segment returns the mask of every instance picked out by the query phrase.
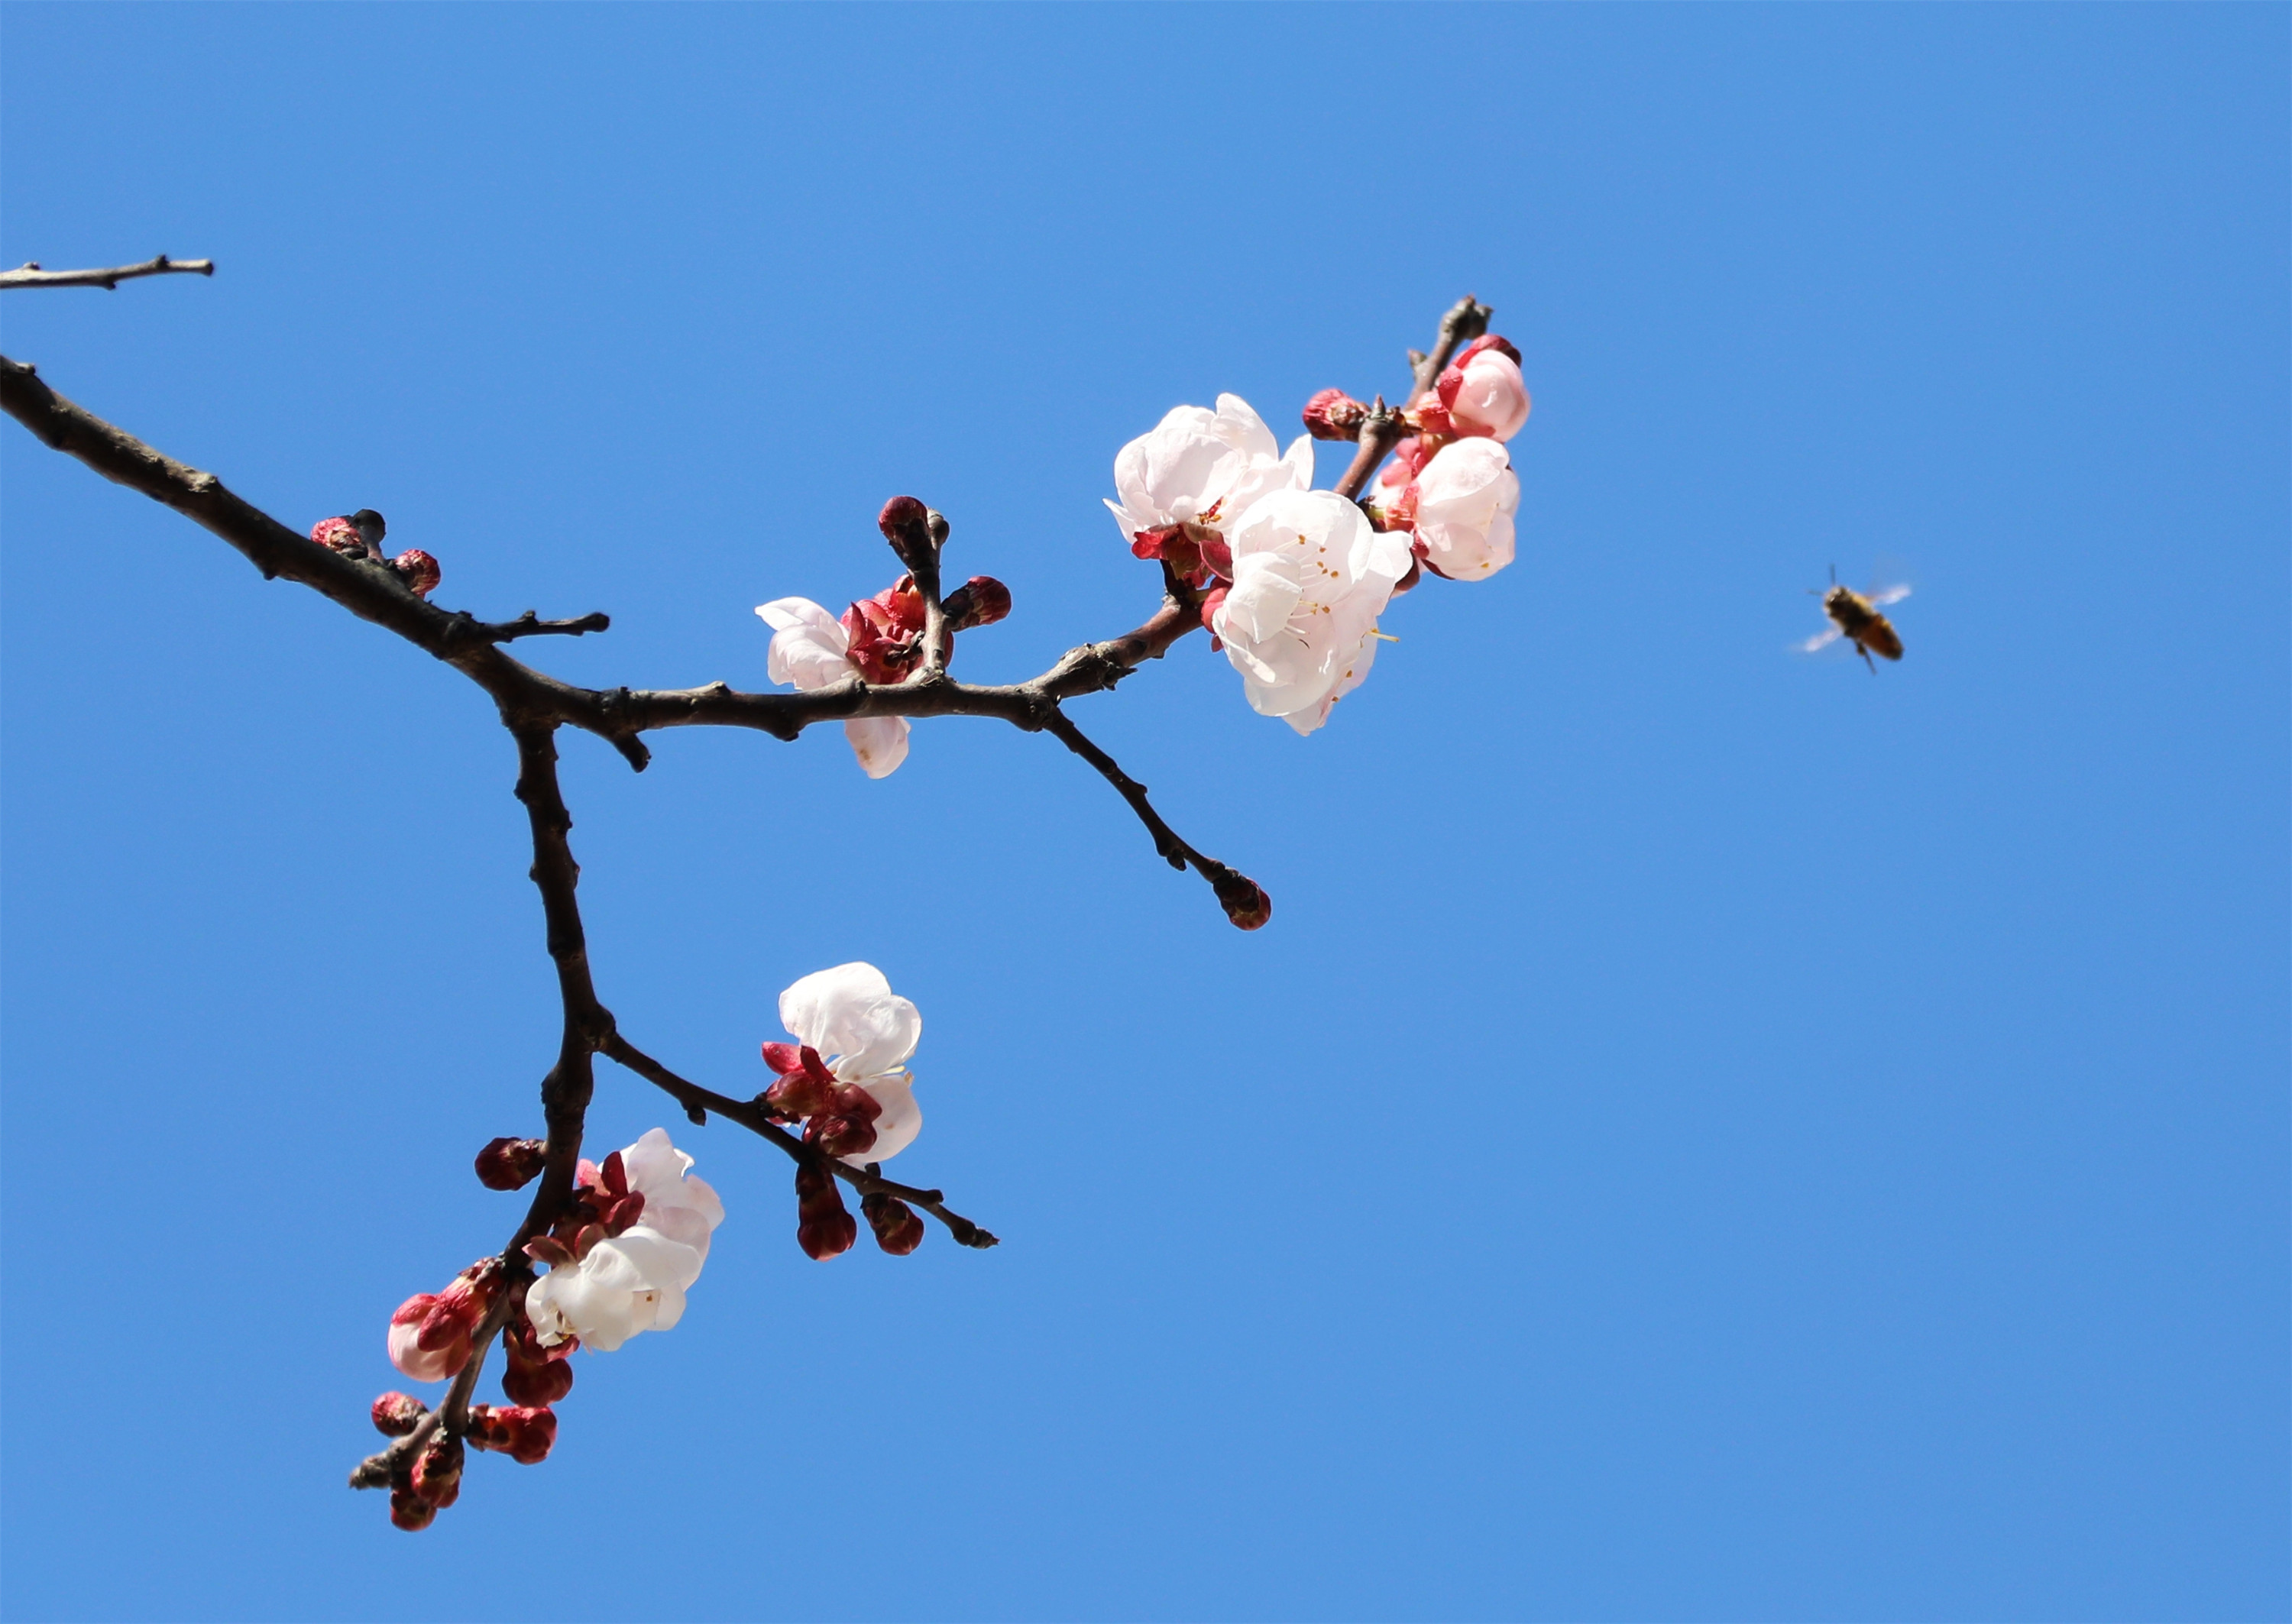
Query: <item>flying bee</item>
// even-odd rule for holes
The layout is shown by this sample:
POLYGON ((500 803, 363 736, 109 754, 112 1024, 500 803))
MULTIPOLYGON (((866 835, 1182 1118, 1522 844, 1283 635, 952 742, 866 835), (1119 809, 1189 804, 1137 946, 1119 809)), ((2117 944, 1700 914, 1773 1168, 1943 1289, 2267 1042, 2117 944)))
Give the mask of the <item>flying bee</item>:
POLYGON ((1799 646, 1804 652, 1814 653, 1843 637, 1851 641, 1875 675, 1875 667, 1869 657, 1873 652, 1893 662, 1901 659, 1904 648, 1898 632, 1879 608, 1906 599, 1912 589, 1904 584, 1859 593, 1836 583, 1834 567, 1829 588, 1820 595, 1831 627, 1799 646))

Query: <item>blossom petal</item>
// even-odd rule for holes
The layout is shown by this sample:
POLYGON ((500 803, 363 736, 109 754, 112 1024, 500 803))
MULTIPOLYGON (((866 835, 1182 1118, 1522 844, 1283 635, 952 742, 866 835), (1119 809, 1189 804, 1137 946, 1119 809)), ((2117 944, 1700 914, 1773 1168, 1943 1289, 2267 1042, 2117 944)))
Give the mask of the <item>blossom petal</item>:
POLYGON ((872 717, 847 720, 843 725, 847 739, 862 769, 870 779, 884 779, 903 763, 908 752, 910 727, 905 717, 872 717))
POLYGON ((768 655, 768 672, 772 681, 793 684, 801 691, 829 686, 851 673, 846 654, 850 639, 842 624, 821 606, 805 599, 792 596, 757 607, 755 612, 774 631, 768 655))
POLYGON ((854 1166, 888 1160, 910 1145, 920 1131, 922 1113, 913 1093, 913 1078, 904 1072, 865 1078, 860 1084, 883 1108, 875 1124, 876 1141, 868 1152, 842 1159, 854 1166))

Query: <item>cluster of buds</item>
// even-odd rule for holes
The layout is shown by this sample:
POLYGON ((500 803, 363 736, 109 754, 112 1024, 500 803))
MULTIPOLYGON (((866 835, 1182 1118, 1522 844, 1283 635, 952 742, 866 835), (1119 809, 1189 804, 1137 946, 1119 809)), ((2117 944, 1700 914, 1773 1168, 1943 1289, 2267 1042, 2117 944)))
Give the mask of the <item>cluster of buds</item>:
POLYGON ((601 1241, 624 1234, 643 1217, 646 1197, 629 1186, 622 1153, 615 1150, 595 1170, 595 1181, 577 1186, 551 1231, 527 1242, 523 1250, 528 1257, 555 1268, 578 1264, 601 1241))
MULTIPOLYGON (((1446 579, 1475 580, 1496 573, 1513 559, 1519 484, 1504 445, 1526 424, 1531 407, 1517 348, 1501 335, 1487 334, 1472 342, 1439 374, 1433 387, 1401 408, 1399 421, 1412 432, 1394 447, 1393 459, 1361 501, 1378 530, 1407 533, 1416 561, 1446 579)), ((1310 433, 1321 439, 1356 438, 1371 409, 1338 390, 1326 389, 1309 400, 1303 417, 1310 433)), ((1395 594, 1415 585, 1418 572, 1414 567, 1395 594)))
POLYGON ((393 558, 386 558, 381 546, 388 527, 383 516, 373 509, 360 509, 353 514, 332 517, 318 521, 310 533, 310 540, 345 557, 384 562, 413 592, 424 599, 440 583, 442 570, 434 557, 418 549, 409 550, 393 558))
POLYGON ((421 1293, 408 1298, 391 1314, 387 1340, 390 1359, 399 1371, 416 1380, 445 1380, 458 1373, 472 1355, 475 1331, 505 1287, 499 1258, 487 1258, 464 1269, 440 1294, 421 1293))
MULTIPOLYGON (((440 1430, 436 1431, 408 1463, 401 1466, 391 1482, 391 1520, 399 1528, 415 1532, 430 1525, 438 1511, 452 1505, 457 1498, 465 1456, 462 1441, 440 1430)), ((416 1433, 431 1417, 427 1406, 409 1395, 394 1391, 383 1394, 374 1401, 370 1413, 374 1427, 386 1436, 405 1437, 416 1433)))

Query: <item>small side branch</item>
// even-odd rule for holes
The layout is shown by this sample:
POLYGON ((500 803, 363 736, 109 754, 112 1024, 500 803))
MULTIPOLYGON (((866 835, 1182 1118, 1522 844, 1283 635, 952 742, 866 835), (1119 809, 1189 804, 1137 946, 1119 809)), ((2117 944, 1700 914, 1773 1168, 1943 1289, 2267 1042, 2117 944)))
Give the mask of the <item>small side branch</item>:
MULTIPOLYGON (((673 1096, 696 1124, 705 1122, 706 1113, 714 1112, 773 1143, 801 1166, 815 1154, 754 1101, 735 1100, 683 1079, 615 1033, 604 1043, 601 1052, 673 1096)), ((825 1165, 862 1195, 883 1194, 929 1212, 944 1225, 957 1244, 981 1250, 997 1245, 997 1236, 946 1207, 941 1191, 910 1186, 882 1177, 872 1164, 862 1170, 829 1157, 825 1165)))
POLYGON ((1232 922, 1243 929, 1256 929, 1270 918, 1271 904, 1263 889, 1239 872, 1196 850, 1167 824, 1150 804, 1146 787, 1130 777, 1110 755, 1088 738, 1055 704, 1050 710, 1043 727, 1101 774, 1125 799, 1153 839, 1158 854, 1174 869, 1194 868, 1211 885, 1232 922))
POLYGON ((211 260, 174 261, 163 254, 143 262, 114 268, 52 271, 43 270, 36 261, 28 261, 19 269, 0 272, 0 289, 41 287, 93 286, 112 291, 120 281, 167 274, 195 274, 212 277, 214 268, 211 260))

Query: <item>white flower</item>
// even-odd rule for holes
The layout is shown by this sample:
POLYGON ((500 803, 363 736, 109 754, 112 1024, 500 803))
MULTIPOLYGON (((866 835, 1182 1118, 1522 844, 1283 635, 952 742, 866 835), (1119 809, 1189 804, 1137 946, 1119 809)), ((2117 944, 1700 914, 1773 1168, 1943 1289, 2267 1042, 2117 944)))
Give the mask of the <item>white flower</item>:
MULTIPOLYGON (((755 611, 774 631, 768 655, 768 672, 772 681, 789 683, 802 692, 829 687, 853 673, 847 655, 850 640, 846 628, 820 605, 801 597, 789 597, 760 606, 755 611)), ((895 770, 907 757, 910 728, 907 718, 875 717, 845 721, 846 737, 867 776, 879 780, 895 770)))
POLYGON ((1278 491, 1256 502, 1231 533, 1235 580, 1212 619, 1232 664, 1243 674, 1247 701, 1261 713, 1282 718, 1303 735, 1325 722, 1333 704, 1364 679, 1375 655, 1376 619, 1412 559, 1405 535, 1375 530, 1356 504, 1328 491, 1278 491))
POLYGON ((1514 516, 1521 488, 1505 446, 1494 438, 1473 438, 1457 440, 1441 448, 1417 476, 1415 535, 1426 549, 1426 562, 1444 576, 1456 580, 1482 580, 1508 565, 1514 557, 1514 516))
POLYGON ((1304 489, 1311 484, 1313 464, 1311 436, 1301 436, 1280 455, 1272 432, 1246 402, 1232 394, 1221 394, 1215 412, 1197 406, 1173 407, 1154 430, 1125 445, 1115 460, 1115 479, 1120 502, 1108 501, 1126 541, 1143 532, 1182 522, 1194 522, 1229 531, 1255 501, 1275 490, 1304 489))
POLYGON ((875 1145, 866 1153, 843 1158, 855 1166, 886 1160, 911 1144, 921 1128, 921 1113, 912 1091, 914 1079, 903 1065, 915 1052, 922 1029, 921 1014, 911 1001, 892 993, 884 973, 869 963, 853 962, 807 975, 779 995, 779 1012, 784 1026, 800 1043, 817 1050, 839 1084, 860 1087, 881 1106, 875 1145))
POLYGON ((598 1241, 578 1262, 554 1266, 529 1289, 525 1308, 540 1342, 548 1347, 574 1335, 593 1350, 613 1351, 637 1333, 671 1329, 683 1314, 686 1291, 698 1276, 708 1251, 711 1234, 724 1218, 721 1200, 704 1180, 685 1176, 694 1159, 674 1148, 664 1129, 655 1128, 619 1153, 630 1192, 645 1197, 642 1215, 622 1234, 598 1241))
POLYGON ((1499 440, 1510 440, 1528 421, 1531 401, 1518 364, 1502 351, 1489 348, 1473 355, 1460 368, 1460 382, 1452 389, 1442 389, 1441 398, 1458 432, 1469 436, 1489 436, 1499 440))

